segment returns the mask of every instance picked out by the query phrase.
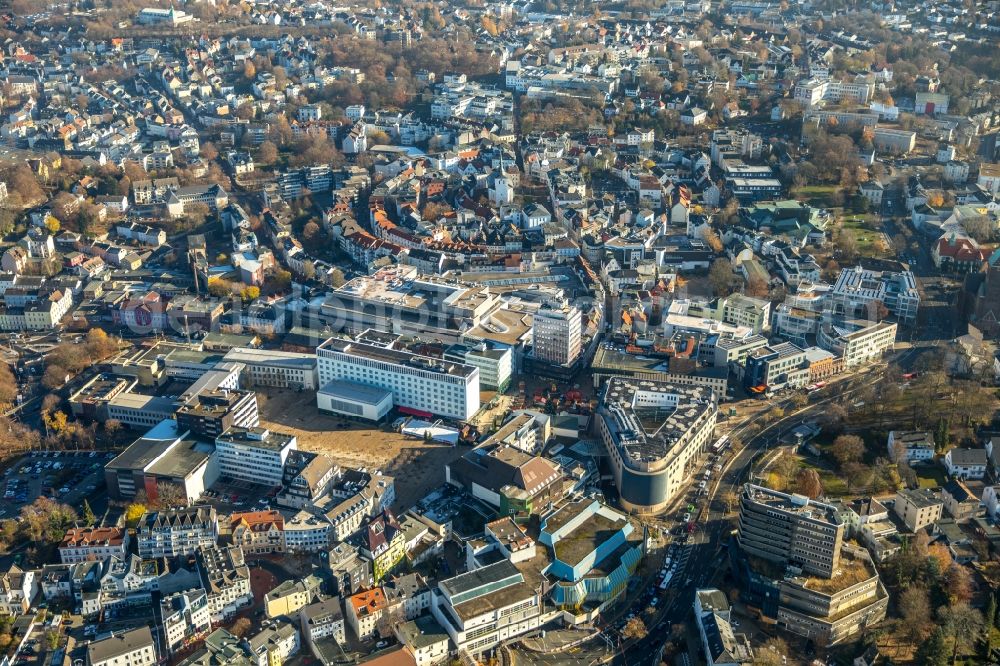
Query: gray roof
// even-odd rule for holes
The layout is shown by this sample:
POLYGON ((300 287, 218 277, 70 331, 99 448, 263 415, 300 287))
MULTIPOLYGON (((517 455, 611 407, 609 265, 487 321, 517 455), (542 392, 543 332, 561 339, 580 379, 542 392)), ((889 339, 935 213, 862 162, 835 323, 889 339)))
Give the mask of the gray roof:
POLYGON ((154 645, 152 635, 148 626, 143 626, 136 629, 98 641, 91 643, 88 647, 88 663, 93 664, 99 664, 147 647, 152 649, 154 645))

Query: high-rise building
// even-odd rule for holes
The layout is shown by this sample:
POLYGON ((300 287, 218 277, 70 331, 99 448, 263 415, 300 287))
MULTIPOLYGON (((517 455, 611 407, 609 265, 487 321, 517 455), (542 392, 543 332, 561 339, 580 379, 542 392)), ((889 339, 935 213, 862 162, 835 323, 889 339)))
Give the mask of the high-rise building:
POLYGON ((836 507, 798 495, 787 494, 747 483, 742 496, 738 539, 740 548, 732 550, 735 576, 743 583, 741 598, 748 606, 759 609, 764 616, 771 617, 780 628, 823 644, 832 645, 859 633, 884 619, 888 603, 888 595, 866 550, 843 541, 845 525, 836 507))
POLYGON ((801 495, 783 493, 747 483, 742 494, 738 536, 741 547, 748 554, 768 560, 797 567, 808 573, 829 577, 837 568, 846 526, 833 506, 815 501, 801 495))
POLYGON ((578 358, 581 351, 581 314, 578 308, 572 306, 559 309, 543 307, 536 312, 533 319, 533 355, 537 360, 556 365, 572 365, 578 358))

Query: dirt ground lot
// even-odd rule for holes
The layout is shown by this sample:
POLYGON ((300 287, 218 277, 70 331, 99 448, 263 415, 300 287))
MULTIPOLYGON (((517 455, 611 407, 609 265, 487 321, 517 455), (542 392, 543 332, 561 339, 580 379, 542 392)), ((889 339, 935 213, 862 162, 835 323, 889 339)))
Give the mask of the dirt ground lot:
POLYGON ((395 432, 388 432, 362 424, 319 413, 311 394, 292 391, 276 391, 266 394, 258 393, 262 426, 297 436, 299 449, 324 453, 343 466, 374 468, 394 477, 397 497, 394 510, 406 510, 428 492, 444 483, 444 467, 447 462, 457 459, 467 449, 406 438, 395 432), (339 428, 340 423, 347 423, 347 427, 339 428))

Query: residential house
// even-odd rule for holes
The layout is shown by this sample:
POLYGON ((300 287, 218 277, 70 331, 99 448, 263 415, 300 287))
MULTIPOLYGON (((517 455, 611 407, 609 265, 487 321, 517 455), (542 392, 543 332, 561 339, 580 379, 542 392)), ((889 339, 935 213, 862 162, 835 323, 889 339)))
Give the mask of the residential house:
POLYGON ((967 480, 971 479, 976 480, 981 479, 985 476, 987 465, 987 453, 985 449, 955 448, 950 450, 945 454, 944 461, 945 466, 952 477, 967 480))

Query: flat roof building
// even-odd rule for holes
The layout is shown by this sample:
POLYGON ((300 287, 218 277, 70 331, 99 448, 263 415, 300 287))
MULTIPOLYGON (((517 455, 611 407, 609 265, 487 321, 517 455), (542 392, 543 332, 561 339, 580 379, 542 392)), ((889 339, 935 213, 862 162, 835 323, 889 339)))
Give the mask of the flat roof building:
POLYGON ((598 411, 598 427, 608 454, 623 508, 643 513, 653 513, 663 510, 682 488, 698 458, 707 451, 717 418, 717 397, 711 389, 699 386, 683 386, 676 383, 613 377, 608 380, 598 411))
MULTIPOLYGON (((348 381, 391 392, 394 405, 402 411, 420 416, 441 416, 461 421, 471 418, 479 409, 479 370, 471 366, 442 360, 385 347, 337 338, 330 338, 317 348, 320 390, 317 396, 317 407, 333 411, 334 403, 321 397, 330 382, 348 381)), ((362 416, 360 412, 352 415, 362 416)))

